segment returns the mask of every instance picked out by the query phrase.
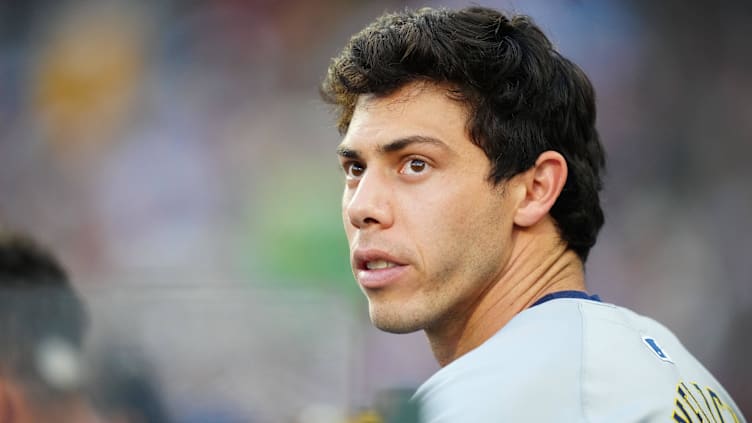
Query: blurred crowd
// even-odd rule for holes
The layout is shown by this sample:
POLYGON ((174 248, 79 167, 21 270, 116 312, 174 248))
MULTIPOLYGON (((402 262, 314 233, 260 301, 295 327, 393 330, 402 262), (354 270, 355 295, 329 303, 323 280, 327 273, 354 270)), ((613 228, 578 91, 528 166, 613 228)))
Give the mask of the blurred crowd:
MULTIPOLYGON (((334 153, 339 138, 329 109, 318 99, 318 86, 329 62, 351 35, 384 11, 408 7, 469 5, 464 1, 222 0, 202 1, 29 0, 0 2, 0 223, 30 233, 57 253, 90 309, 92 328, 86 351, 103 372, 134 383, 107 392, 118 398, 148 394, 179 422, 336 422, 356 415, 363 422, 384 397, 393 404, 434 371, 436 366, 422 335, 384 335, 369 326, 365 304, 351 278, 338 207, 342 183, 334 153)), ((744 335, 752 323, 752 224, 752 166, 752 53, 747 45, 752 33, 752 2, 649 1, 500 0, 473 2, 532 15, 564 54, 583 67, 598 93, 598 126, 608 155, 605 196, 606 225, 587 265, 588 286, 607 301, 622 304, 663 321, 718 376, 747 415, 752 415, 752 342, 744 335)))

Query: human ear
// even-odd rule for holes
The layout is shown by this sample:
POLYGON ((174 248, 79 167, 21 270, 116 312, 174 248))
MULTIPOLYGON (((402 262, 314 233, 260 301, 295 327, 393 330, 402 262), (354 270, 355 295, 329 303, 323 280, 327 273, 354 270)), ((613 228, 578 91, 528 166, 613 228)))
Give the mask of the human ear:
POLYGON ((515 225, 526 227, 533 226, 548 214, 562 190, 567 179, 568 171, 566 161, 560 153, 548 150, 542 153, 537 159, 533 167, 520 175, 520 181, 525 191, 524 197, 517 207, 514 219, 515 225))

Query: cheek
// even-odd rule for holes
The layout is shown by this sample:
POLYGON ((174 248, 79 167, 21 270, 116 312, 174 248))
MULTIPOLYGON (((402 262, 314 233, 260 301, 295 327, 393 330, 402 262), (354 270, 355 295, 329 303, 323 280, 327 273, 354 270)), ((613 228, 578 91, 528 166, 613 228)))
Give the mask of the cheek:
POLYGON ((511 234, 512 225, 509 216, 508 207, 501 198, 492 192, 479 190, 466 190, 456 194, 454 201, 445 204, 433 230, 437 234, 442 233, 447 237, 435 241, 445 243, 453 249, 456 254, 469 258, 468 256, 493 255, 498 253, 499 249, 504 247, 505 241, 511 234))
POLYGON ((344 218, 346 214, 347 206, 349 204, 350 200, 350 194, 349 194, 347 189, 346 188, 342 195, 341 206, 341 210, 343 218, 344 218))
MULTIPOLYGON (((488 194, 479 193, 478 190, 469 190, 447 184, 438 188, 432 192, 441 194, 429 196, 417 194, 407 199, 409 206, 404 208, 406 214, 402 220, 409 238, 420 241, 417 246, 422 249, 424 254, 439 255, 450 253, 455 256, 476 243, 481 242, 487 231, 492 230, 489 226, 498 223, 497 212, 494 206, 488 203, 488 194), (452 187, 451 192, 446 188, 452 187), (419 202, 413 199, 420 198, 419 202)), ((450 257, 438 258, 446 261, 450 257)))
POLYGON ((350 223, 350 221, 347 210, 347 207, 350 201, 350 197, 346 191, 343 195, 341 205, 341 214, 342 222, 347 236, 349 240, 354 229, 350 223))
POLYGON ((354 237, 355 229, 351 223, 346 213, 344 212, 343 211, 342 218, 342 222, 344 229, 345 234, 348 240, 352 240, 353 235, 354 237))

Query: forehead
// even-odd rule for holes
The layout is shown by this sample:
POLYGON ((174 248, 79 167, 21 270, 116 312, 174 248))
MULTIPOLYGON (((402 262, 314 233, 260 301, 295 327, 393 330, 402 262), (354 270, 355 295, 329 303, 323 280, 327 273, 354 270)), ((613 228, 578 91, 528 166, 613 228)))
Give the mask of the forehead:
POLYGON ((365 146, 411 136, 424 136, 439 139, 449 144, 470 142, 466 131, 468 115, 466 106, 451 96, 448 88, 428 83, 412 83, 387 96, 361 95, 357 101, 350 124, 341 144, 353 147, 365 146))

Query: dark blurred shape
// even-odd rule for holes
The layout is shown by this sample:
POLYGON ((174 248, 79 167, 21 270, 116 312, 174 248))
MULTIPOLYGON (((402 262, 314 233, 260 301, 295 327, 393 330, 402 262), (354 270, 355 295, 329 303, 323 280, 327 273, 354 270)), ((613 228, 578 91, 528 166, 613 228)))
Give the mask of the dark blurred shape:
POLYGON ((416 423, 420 421, 420 414, 419 403, 410 400, 416 389, 398 387, 381 390, 377 394, 372 408, 365 409, 352 416, 347 423, 416 423))
POLYGON ((255 420, 248 420, 248 418, 244 416, 236 415, 231 411, 221 410, 201 410, 192 412, 187 416, 179 419, 176 423, 253 423, 255 420))
POLYGON ((81 350, 88 322, 87 312, 70 283, 65 271, 51 254, 27 237, 0 231, 0 420, 4 423, 27 422, 91 422, 98 421, 84 394, 82 381, 81 350))
POLYGON ((164 402, 155 370, 144 354, 135 348, 124 346, 110 346, 101 355, 101 359, 95 367, 96 371, 92 381, 92 390, 95 403, 108 420, 120 423, 169 423, 173 421, 169 414, 164 402))
POLYGON ((394 388, 381 391, 377 395, 375 406, 376 411, 383 419, 383 423, 414 423, 420 421, 420 415, 418 403, 410 400, 415 390, 408 388, 394 388))

